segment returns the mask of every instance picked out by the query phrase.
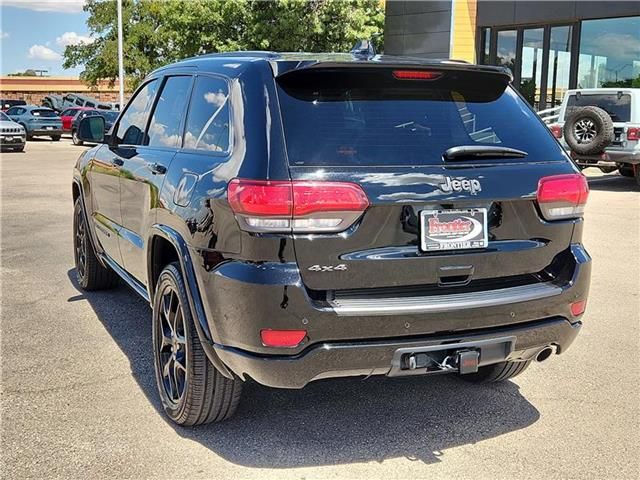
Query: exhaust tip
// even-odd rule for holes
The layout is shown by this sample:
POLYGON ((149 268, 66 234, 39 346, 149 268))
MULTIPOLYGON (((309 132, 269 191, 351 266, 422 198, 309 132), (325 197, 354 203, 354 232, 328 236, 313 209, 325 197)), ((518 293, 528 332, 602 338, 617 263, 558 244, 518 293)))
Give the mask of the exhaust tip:
POLYGON ((545 347, 536 355, 535 360, 538 362, 542 362, 546 360, 552 355, 554 351, 552 347, 545 347))

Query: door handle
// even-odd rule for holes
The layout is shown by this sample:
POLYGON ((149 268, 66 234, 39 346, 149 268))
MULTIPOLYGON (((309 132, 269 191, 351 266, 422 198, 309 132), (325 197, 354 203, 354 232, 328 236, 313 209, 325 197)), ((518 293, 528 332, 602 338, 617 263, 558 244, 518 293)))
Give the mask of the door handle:
POLYGON ((116 166, 123 166, 124 164, 124 160, 118 157, 114 157, 112 160, 112 163, 116 166))
POLYGON ((165 174, 167 170, 167 168, 163 165, 156 163, 152 163, 154 164, 148 164, 148 167, 150 171, 154 174, 165 174))

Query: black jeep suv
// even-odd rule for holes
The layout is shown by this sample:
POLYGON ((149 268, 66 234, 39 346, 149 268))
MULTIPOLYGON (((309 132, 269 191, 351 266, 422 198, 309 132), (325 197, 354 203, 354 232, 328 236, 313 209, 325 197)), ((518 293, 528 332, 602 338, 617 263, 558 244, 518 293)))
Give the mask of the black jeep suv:
POLYGON ((580 329, 590 281, 590 258, 581 243, 587 183, 547 128, 510 85, 511 75, 503 68, 397 57, 246 52, 202 56, 161 68, 144 80, 106 137, 102 117, 88 117, 80 123, 80 139, 101 144, 83 153, 75 166, 73 183, 75 256, 78 282, 87 290, 112 287, 120 277, 152 305, 153 345, 158 390, 167 414, 178 424, 192 425, 227 419, 237 406, 243 381, 251 379, 270 387, 298 388, 322 378, 378 375, 399 376, 454 372, 476 382, 505 380, 522 372, 533 360, 543 360, 568 348, 580 329))

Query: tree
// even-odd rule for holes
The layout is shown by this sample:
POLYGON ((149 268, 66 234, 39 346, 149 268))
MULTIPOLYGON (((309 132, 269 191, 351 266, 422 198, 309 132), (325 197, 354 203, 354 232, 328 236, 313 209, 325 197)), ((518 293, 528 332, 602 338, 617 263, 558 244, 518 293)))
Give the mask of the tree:
POLYGON ((37 74, 37 72, 33 69, 28 69, 23 72, 17 72, 8 74, 8 76, 13 76, 17 77, 24 76, 36 76, 37 74))
MULTIPOLYGON (((185 58, 206 53, 243 50, 306 51, 348 51, 358 39, 371 37, 382 33, 384 20, 384 3, 380 0, 281 0, 269 1, 245 0, 123 0, 124 66, 128 87, 134 88, 148 73, 161 66, 185 58)), ((95 39, 93 43, 67 46, 64 53, 64 68, 85 67, 80 77, 93 86, 101 79, 115 80, 118 74, 117 51, 117 12, 116 1, 87 0, 84 9, 89 13, 88 28, 95 39)))

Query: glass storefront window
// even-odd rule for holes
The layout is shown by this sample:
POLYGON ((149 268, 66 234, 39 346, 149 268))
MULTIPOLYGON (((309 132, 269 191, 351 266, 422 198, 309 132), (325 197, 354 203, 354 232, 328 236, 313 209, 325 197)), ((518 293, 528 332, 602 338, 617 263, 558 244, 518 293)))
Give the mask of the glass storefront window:
POLYGON ((489 64, 490 52, 490 42, 491 38, 490 33, 490 28, 483 28, 481 31, 481 48, 480 55, 479 64, 489 64))
POLYGON ((504 66, 510 68, 512 72, 515 72, 517 37, 517 30, 506 30, 497 32, 497 42, 496 65, 504 66))
POLYGON ((542 72, 544 28, 536 28, 534 29, 525 29, 523 33, 523 40, 520 82, 519 91, 531 105, 537 108, 539 106, 542 72))
POLYGON ((627 17, 610 19, 590 20, 582 22, 578 74, 578 88, 623 87, 640 87, 640 17, 627 17))
POLYGON ((550 44, 547 83, 547 99, 546 104, 547 108, 560 105, 565 92, 569 88, 569 84, 571 60, 571 26, 557 26, 550 29, 550 44))

